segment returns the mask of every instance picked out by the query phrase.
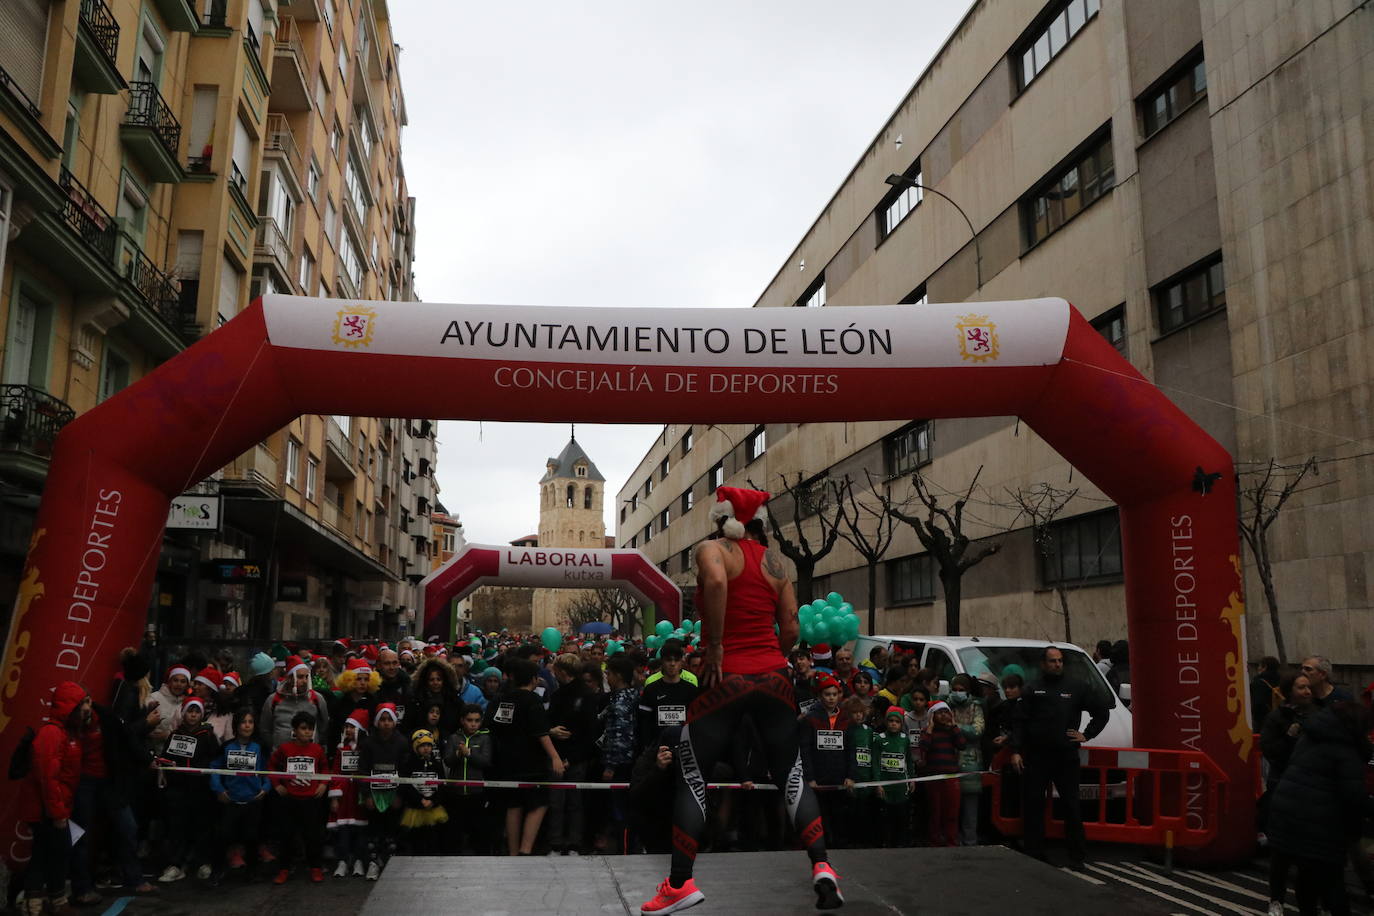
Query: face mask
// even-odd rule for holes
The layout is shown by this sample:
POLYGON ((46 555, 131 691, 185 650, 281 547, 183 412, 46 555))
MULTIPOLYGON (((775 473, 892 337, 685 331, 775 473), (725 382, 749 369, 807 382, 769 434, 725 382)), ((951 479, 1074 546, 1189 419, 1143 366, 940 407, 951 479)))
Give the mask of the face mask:
POLYGON ((953 703, 961 705, 969 701, 969 694, 965 691, 952 691, 950 695, 950 699, 953 703))

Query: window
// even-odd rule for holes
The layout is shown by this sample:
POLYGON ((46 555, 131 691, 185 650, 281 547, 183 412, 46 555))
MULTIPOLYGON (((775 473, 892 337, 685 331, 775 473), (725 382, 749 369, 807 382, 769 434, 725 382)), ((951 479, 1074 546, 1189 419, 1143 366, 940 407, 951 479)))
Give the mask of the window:
POLYGON ((331 195, 326 200, 323 222, 323 226, 326 237, 332 245, 337 245, 337 235, 338 221, 337 210, 331 195))
POLYGON ((660 466, 660 480, 666 479, 669 473, 670 467, 670 462, 668 456, 662 459, 660 466))
POLYGON ((888 604, 901 604, 933 600, 935 596, 935 587, 934 563, 931 556, 927 552, 890 561, 887 565, 888 587, 888 604))
POLYGON ((925 305, 929 303, 926 284, 922 283, 900 300, 900 304, 906 304, 925 305))
POLYGON ((317 199, 321 181, 321 173, 320 168, 312 154, 308 169, 307 182, 307 194, 313 200, 317 199))
POLYGON ((318 468, 318 460, 312 457, 307 460, 306 471, 305 492, 306 500, 315 501, 317 492, 318 468))
POLYGON ((659 513, 658 522, 659 530, 662 531, 666 530, 670 522, 670 510, 666 508, 659 513))
POLYGON ((341 40, 339 46, 337 57, 337 64, 339 73, 341 80, 341 85, 347 81, 347 71, 349 59, 349 54, 347 46, 345 42, 341 40))
POLYGON ((803 294, 794 305, 801 307, 824 307, 827 301, 826 296, 826 285, 823 273, 803 294))
POLYGON ((644 488, 644 494, 646 498, 652 493, 653 485, 652 477, 646 477, 644 488))
POLYGON ((1013 60, 1019 60, 1019 65, 1013 68, 1017 74, 1019 89, 1024 90, 1064 48, 1089 20, 1096 16, 1100 8, 1100 0, 1062 0, 1050 7, 1046 15, 1041 17, 1028 35, 1019 43, 1013 54, 1013 60))
POLYGON ((680 569, 682 573, 690 574, 692 561, 690 547, 680 551, 679 555, 680 569))
POLYGON ((107 343, 105 347, 100 383, 99 396, 99 401, 103 401, 127 387, 130 382, 131 367, 129 361, 121 354, 107 343))
POLYGON ((1145 136, 1149 137, 1169 123, 1190 106, 1207 94, 1205 61, 1199 56, 1179 70, 1172 72, 1158 89, 1145 93, 1140 102, 1140 106, 1145 136))
POLYGON ((331 136, 330 143, 330 150, 337 160, 341 156, 344 148, 343 135, 343 131, 341 126, 337 119, 336 119, 331 136))
POLYGON ((693 429, 689 427, 687 431, 681 439, 681 454, 684 456, 690 452, 693 446, 693 429))
POLYGON ((365 172, 357 167, 354 157, 350 155, 345 168, 345 184, 348 194, 360 223, 366 222, 370 202, 370 198, 364 177, 365 172))
POLYGON ((344 239, 340 252, 340 263, 345 275, 353 285, 356 293, 361 294, 363 277, 363 259, 352 239, 351 232, 344 239))
POLYGON ((566 487, 565 506, 572 509, 575 505, 576 493, 576 485, 570 484, 566 487))
POLYGON ((320 115, 327 118, 329 90, 326 78, 322 70, 317 79, 314 95, 314 100, 316 108, 320 115))
POLYGON ((828 483, 829 471, 824 471, 799 484, 793 492, 793 496, 798 502, 798 513, 801 518, 809 518, 825 510, 829 505, 830 489, 828 483))
POLYGON ((575 477, 584 478, 587 476, 587 466, 582 464, 577 464, 574 469, 575 477))
POLYGON ((914 421, 884 439, 884 450, 888 476, 893 477, 909 473, 931 460, 931 421, 914 421))
POLYGON ((456 550, 456 536, 454 531, 444 531, 442 537, 442 550, 450 554, 456 550))
POLYGON ((724 485, 725 478, 723 461, 713 466, 708 473, 708 483, 709 489, 713 491, 719 487, 724 485))
POLYGON ((285 470, 285 481, 286 485, 294 488, 298 487, 299 481, 300 449, 300 443, 293 438, 288 438, 286 445, 285 470))
POLYGON ((632 512, 637 511, 639 503, 639 498, 637 493, 632 494, 630 501, 630 511, 632 512))
POLYGON ((1111 189, 1114 184, 1114 166, 1109 126, 1088 142, 1084 148, 1021 201, 1027 249, 1037 244, 1111 189))
POLYGON ((300 287, 304 294, 308 295, 311 289, 310 282, 313 272, 314 260, 309 251, 303 248, 300 263, 298 275, 298 280, 300 287))
POLYGON ((627 516, 627 512, 626 507, 622 506, 620 509, 619 518, 620 523, 624 523, 627 516))
POLYGON ((1039 558, 1041 585, 1074 585, 1097 580, 1120 578, 1123 573, 1118 511, 1114 507, 1104 511, 1053 522, 1048 528, 1039 558))
MULTIPOLYGON (((910 185, 902 185, 895 188, 886 195, 880 205, 879 240, 887 238, 895 229, 923 200, 924 188, 910 185)), ((919 185, 923 183, 923 173, 919 158, 902 176, 919 185)))
POLYGON ((635 549, 638 545, 638 541, 637 536, 632 536, 628 545, 630 549, 635 549))
POLYGON ((1218 254, 1199 265, 1193 266, 1177 277, 1156 287, 1153 294, 1158 311, 1160 332, 1167 333, 1212 312, 1224 309, 1226 302, 1223 264, 1218 254))
POLYGON ((652 535, 652 522, 644 527, 642 534, 643 541, 646 545, 650 542, 652 535))
POLYGON ((583 508, 589 510, 593 508, 593 488, 589 486, 585 486, 583 494, 583 508))
POLYGON ((680 515, 684 515, 690 511, 694 505, 694 497, 693 490, 690 488, 683 492, 680 498, 680 515))
POLYGON ((322 17, 329 32, 332 34, 335 0, 325 0, 321 5, 322 13, 322 17))
POLYGON ((760 425, 751 433, 746 440, 746 453, 748 461, 752 461, 762 456, 766 450, 766 429, 760 425))
POLYGON ((957 671, 950 656, 943 650, 937 647, 928 646, 922 666, 933 670, 940 681, 947 683, 956 675, 957 671))
POLYGON ((1124 318, 1124 304, 1112 309, 1090 322, 1094 328, 1124 356, 1126 355, 1126 334, 1124 318))

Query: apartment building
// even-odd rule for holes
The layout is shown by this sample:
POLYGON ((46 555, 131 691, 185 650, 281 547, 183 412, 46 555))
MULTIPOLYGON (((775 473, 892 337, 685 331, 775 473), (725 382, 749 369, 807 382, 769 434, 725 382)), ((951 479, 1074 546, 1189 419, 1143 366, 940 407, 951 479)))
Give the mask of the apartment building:
MULTIPOLYGON (((23 560, 53 438, 63 424, 121 389, 269 292, 413 301, 414 210, 401 163, 401 133, 407 118, 386 0, 16 0, 0 9, 0 226, 3 429, 0 433, 0 604, 8 607, 23 560)), ((414 583, 429 569, 429 517, 434 498, 434 423, 373 418, 304 417, 258 444, 190 494, 217 507, 214 529, 169 527, 148 612, 169 639, 396 633, 414 622, 414 583)))
MULTIPOLYGON (((1367 659, 1372 646, 1357 616, 1374 604, 1368 572, 1374 549, 1369 466, 1370 330, 1374 202, 1369 196, 1374 139, 1374 31, 1362 2, 1263 4, 1235 0, 978 0, 916 81, 755 302, 756 307, 920 306, 926 303, 1063 296, 1134 364, 1235 455, 1244 490, 1272 460, 1291 466, 1317 455, 1320 474, 1303 483, 1269 533, 1287 653, 1320 652, 1343 662, 1367 659)), ((1062 639, 1066 625, 1054 588, 1064 588, 1076 642, 1126 636, 1119 529, 1113 504, 1015 418, 928 421, 920 417, 887 423, 668 426, 619 492, 618 544, 642 548, 676 579, 691 577, 691 546, 710 529, 701 504, 720 483, 798 490, 800 526, 817 545, 818 514, 828 511, 825 481, 851 479, 861 499, 870 482, 900 501, 911 498, 910 474, 917 469, 947 505, 982 471, 966 516, 968 533, 1003 546, 963 579, 963 632, 1062 639), (1009 494, 1041 483, 1074 492, 1040 550, 1009 494)), ((945 627, 940 580, 912 530, 901 524, 880 563, 874 606, 881 632, 938 633, 945 627)), ((815 593, 840 592, 859 609, 869 608, 867 562, 842 540, 816 567, 815 593)), ((1252 558, 1246 550, 1252 656, 1275 647, 1252 558)), ((781 497, 770 505, 795 540, 794 500, 781 497)))

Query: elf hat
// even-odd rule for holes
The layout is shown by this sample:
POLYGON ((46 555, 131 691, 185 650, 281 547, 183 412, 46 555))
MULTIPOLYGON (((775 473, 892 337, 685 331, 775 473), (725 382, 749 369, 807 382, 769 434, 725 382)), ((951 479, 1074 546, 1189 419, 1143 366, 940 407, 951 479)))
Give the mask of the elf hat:
POLYGON ((900 719, 904 717, 904 711, 901 707, 894 704, 887 709, 884 717, 887 718, 896 717, 900 719))
POLYGON ((756 490, 723 486, 716 489, 717 502, 711 506, 710 513, 711 520, 725 519, 721 531, 727 538, 738 540, 745 536, 744 525, 757 516, 762 517, 762 506, 770 497, 769 493, 756 490))
POLYGON ((213 690, 218 690, 222 679, 222 674, 217 669, 207 666, 199 671, 194 677, 193 682, 203 684, 213 690))
POLYGON ((302 660, 301 656, 293 655, 287 657, 285 661, 286 672, 287 676, 293 676, 297 670, 303 670, 309 673, 310 667, 302 660))
POLYGON ((399 722, 399 718, 396 705, 392 703, 382 703, 377 706, 373 714, 374 721, 379 723, 384 715, 390 716, 393 722, 399 722))
POLYGON ((365 733, 368 729, 370 719, 368 711, 364 708, 359 708, 350 713, 345 722, 345 726, 350 724, 356 727, 360 733, 365 733))
POLYGON ((417 752, 422 745, 427 745, 434 746, 435 742, 433 733, 425 729, 419 729, 412 734, 411 744, 413 750, 417 752))
POLYGON ((814 662, 830 661, 833 657, 833 653, 831 647, 825 643, 821 643, 812 647, 811 652, 811 657, 814 662))
POLYGON ((230 672, 223 674, 220 685, 221 689, 226 688, 235 689, 241 686, 241 679, 237 672, 230 672))
POLYGON ((817 684, 817 692, 822 691, 828 688, 842 689, 838 680, 832 676, 826 675, 818 679, 817 684))
POLYGON ((192 706, 198 707, 203 714, 205 711, 205 705, 203 701, 196 697, 189 697, 181 703, 181 708, 183 715, 192 706))
POLYGON ((928 709, 929 714, 933 715, 941 710, 952 713, 952 709, 946 702, 938 700, 929 704, 928 709))

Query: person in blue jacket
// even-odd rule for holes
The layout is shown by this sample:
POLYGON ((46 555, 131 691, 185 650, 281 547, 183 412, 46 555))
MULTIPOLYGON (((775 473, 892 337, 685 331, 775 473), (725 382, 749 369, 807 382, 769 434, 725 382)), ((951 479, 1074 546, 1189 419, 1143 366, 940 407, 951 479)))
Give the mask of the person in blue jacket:
MULTIPOLYGON (((257 847, 263 802, 270 789, 270 780, 262 773, 267 769, 268 755, 254 738, 256 727, 256 716, 252 709, 244 706, 233 715, 234 737, 224 745, 211 765, 212 769, 243 770, 243 775, 223 775, 218 773, 210 775, 210 788, 220 807, 217 835, 219 848, 225 852, 225 863, 229 869, 243 869, 246 865, 245 855, 257 847)), ((221 868, 215 875, 216 883, 223 872, 221 868)))

